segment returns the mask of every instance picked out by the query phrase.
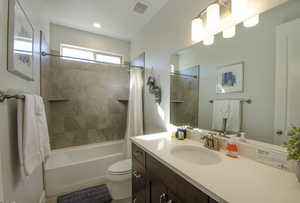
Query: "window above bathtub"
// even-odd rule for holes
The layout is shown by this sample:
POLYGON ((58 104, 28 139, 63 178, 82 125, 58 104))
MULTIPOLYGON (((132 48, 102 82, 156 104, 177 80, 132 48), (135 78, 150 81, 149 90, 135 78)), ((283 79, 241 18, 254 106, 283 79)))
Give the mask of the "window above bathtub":
POLYGON ((118 64, 122 64, 123 62, 123 56, 117 54, 100 51, 71 45, 65 44, 61 44, 60 47, 61 55, 64 56, 64 59, 78 61, 95 63, 98 62, 103 63, 118 64))

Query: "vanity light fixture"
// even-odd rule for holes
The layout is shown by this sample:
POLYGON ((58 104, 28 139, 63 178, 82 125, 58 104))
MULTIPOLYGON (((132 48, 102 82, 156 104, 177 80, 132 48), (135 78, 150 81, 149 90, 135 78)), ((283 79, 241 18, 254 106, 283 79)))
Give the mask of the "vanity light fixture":
POLYGON ((94 24, 93 22, 93 26, 96 28, 101 28, 102 27, 100 23, 95 22, 94 24))
POLYGON ((203 40, 203 44, 206 46, 209 46, 213 44, 214 42, 214 35, 213 35, 211 36, 210 36, 203 40))
POLYGON ((248 0, 231 0, 231 5, 232 11, 231 9, 233 19, 238 20, 242 19, 247 15, 248 9, 248 0))
POLYGON ((192 41, 200 41, 202 39, 203 31, 204 33, 203 21, 200 17, 196 17, 198 18, 193 19, 192 24, 192 41))
POLYGON ((235 36, 236 32, 236 26, 235 25, 233 26, 223 30, 223 38, 231 38, 235 36))
POLYGON ((220 5, 217 3, 213 3, 215 4, 211 4, 207 9, 207 28, 209 31, 213 31, 217 29, 220 25, 220 5))
POLYGON ((243 22, 244 27, 248 27, 247 28, 255 26, 259 23, 259 15, 257 15, 248 19, 243 22))

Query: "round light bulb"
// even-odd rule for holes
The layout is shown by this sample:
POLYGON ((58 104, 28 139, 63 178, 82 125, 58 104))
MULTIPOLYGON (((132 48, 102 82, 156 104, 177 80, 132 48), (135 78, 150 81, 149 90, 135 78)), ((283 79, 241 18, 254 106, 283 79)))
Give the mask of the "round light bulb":
POLYGON ((200 41, 202 37, 204 30, 203 24, 203 20, 199 17, 200 18, 195 18, 192 22, 192 41, 200 41))
POLYGON ((243 25, 245 26, 243 27, 251 27, 256 26, 259 22, 259 15, 257 15, 255 16, 250 18, 244 21, 243 25))
POLYGON ((236 32, 236 28, 237 27, 233 26, 228 28, 224 30, 223 31, 223 38, 231 38, 235 36, 236 32))
POLYGON ((209 31, 213 31, 217 29, 220 25, 220 5, 216 3, 215 3, 211 5, 207 8, 207 28, 209 31))
POLYGON ((240 20, 245 18, 247 14, 248 8, 248 0, 231 0, 232 6, 231 5, 232 9, 232 15, 235 20, 240 20))
POLYGON ((207 37, 207 38, 203 40, 203 44, 207 46, 212 45, 214 42, 214 35, 213 35, 209 37, 207 37))
POLYGON ((92 25, 96 28, 101 28, 102 27, 101 24, 97 23, 95 23, 92 25))

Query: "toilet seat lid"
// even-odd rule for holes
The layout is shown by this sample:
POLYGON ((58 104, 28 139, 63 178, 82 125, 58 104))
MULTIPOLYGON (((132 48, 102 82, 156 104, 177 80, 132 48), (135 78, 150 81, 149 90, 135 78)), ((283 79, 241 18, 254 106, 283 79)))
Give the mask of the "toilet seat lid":
POLYGON ((131 172, 132 168, 132 163, 131 159, 125 159, 127 160, 123 160, 116 163, 112 165, 108 168, 108 171, 112 174, 126 174, 131 172))

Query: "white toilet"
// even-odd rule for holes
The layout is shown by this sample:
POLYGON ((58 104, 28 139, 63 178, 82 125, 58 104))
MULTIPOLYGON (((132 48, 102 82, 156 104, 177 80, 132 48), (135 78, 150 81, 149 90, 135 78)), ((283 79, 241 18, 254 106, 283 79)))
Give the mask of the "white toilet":
POLYGON ((107 185, 109 189, 113 199, 116 200, 126 199, 130 197, 131 197, 132 186, 131 179, 132 167, 132 163, 131 159, 127 159, 118 162, 110 166, 107 171, 107 178, 108 182, 107 185))

